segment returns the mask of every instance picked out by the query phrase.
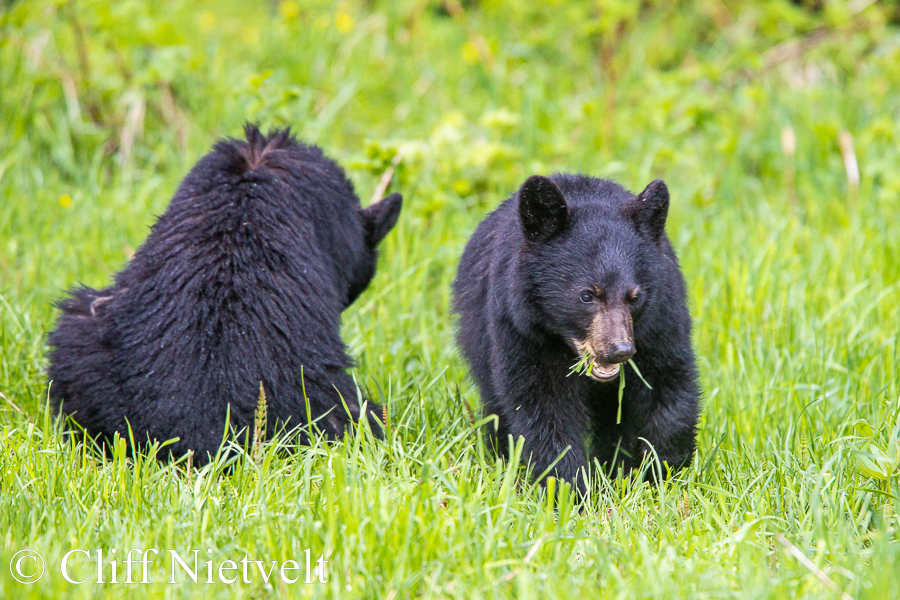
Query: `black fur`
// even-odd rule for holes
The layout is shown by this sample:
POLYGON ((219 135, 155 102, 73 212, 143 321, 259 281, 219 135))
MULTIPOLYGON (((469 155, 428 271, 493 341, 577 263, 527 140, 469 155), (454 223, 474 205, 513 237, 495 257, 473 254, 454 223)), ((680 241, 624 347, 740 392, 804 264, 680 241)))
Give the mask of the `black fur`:
MULTIPOLYGON (((499 452, 507 452, 507 436, 525 438, 525 457, 529 457, 536 476, 568 449, 552 473, 585 489, 579 471, 593 457, 608 468, 622 467, 628 472, 639 465, 649 448, 645 439, 663 462, 674 469, 689 464, 695 451, 695 431, 699 416, 699 393, 684 282, 672 247, 664 231, 669 198, 665 183, 655 180, 637 197, 612 182, 578 175, 528 178, 518 194, 503 203, 480 224, 465 249, 454 285, 454 309, 459 315, 458 342, 482 394, 485 413, 499 416, 499 429, 491 436, 499 452), (628 335, 633 321, 633 359, 653 390, 647 389, 627 363, 619 366, 627 371, 621 424, 617 424, 619 378, 604 383, 569 371, 581 356, 574 341, 589 338, 593 321, 617 312, 623 316, 621 331, 628 335)), ((618 363, 631 354, 627 353, 603 362, 618 363)))
MULTIPOLYGON (((314 146, 301 145, 285 130, 265 136, 250 124, 245 128, 246 140, 223 140, 186 175, 165 213, 157 220, 148 238, 108 289, 77 288, 57 306, 63 311, 47 343, 52 348, 48 373, 53 404, 92 434, 106 441, 116 432, 126 437, 129 423, 137 441, 181 439, 169 448, 174 456, 194 450, 197 465, 206 462, 222 443, 228 411, 235 432, 252 426, 261 381, 267 396, 268 430, 306 425, 310 416, 324 434, 337 438, 360 412, 355 383, 345 370, 351 363, 339 333, 341 312, 367 287, 376 269, 376 246, 396 222, 402 202, 397 193, 364 210, 343 170, 314 146), (310 401, 308 416, 303 390, 310 401)), ((381 407, 368 403, 369 419, 377 434, 381 407)))

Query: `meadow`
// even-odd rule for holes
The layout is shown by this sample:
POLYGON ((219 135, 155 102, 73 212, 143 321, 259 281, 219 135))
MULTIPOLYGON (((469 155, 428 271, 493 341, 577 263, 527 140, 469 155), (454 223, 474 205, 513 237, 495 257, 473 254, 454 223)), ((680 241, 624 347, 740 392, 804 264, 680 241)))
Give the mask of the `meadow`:
POLYGON ((0 12, 0 596, 4 598, 616 598, 899 598, 900 588, 900 15, 893 2, 752 0, 594 1, 400 0, 225 2, 198 1, 2 0, 0 12), (75 283, 103 287, 134 251, 190 166, 221 136, 238 136, 245 121, 287 127, 343 163, 366 204, 386 171, 394 171, 388 189, 405 194, 401 221, 384 243, 374 284, 344 313, 343 330, 361 387, 390 411, 385 441, 362 434, 285 455, 276 441, 198 470, 127 455, 122 444, 110 459, 62 433, 47 407, 45 338, 56 317, 53 301, 75 283), (576 171, 614 179, 633 192, 662 177, 673 194, 668 229, 687 280, 705 406, 694 463, 662 485, 597 475, 591 498, 579 509, 565 488, 555 501, 511 462, 493 459, 479 439, 479 396, 456 349, 449 288, 463 246, 479 220, 535 172, 576 171), (206 583, 206 560, 300 561, 305 549, 328 560, 327 583, 286 583, 251 571, 252 581, 206 583), (68 583, 59 568, 72 549, 118 551, 119 582, 129 548, 161 550, 144 583, 110 583, 110 564, 101 585, 82 556, 71 570, 84 584, 68 583), (31 586, 17 582, 7 565, 26 547, 42 555, 47 572, 31 586), (204 570, 196 584, 182 573, 173 585, 165 549, 200 558, 204 570))

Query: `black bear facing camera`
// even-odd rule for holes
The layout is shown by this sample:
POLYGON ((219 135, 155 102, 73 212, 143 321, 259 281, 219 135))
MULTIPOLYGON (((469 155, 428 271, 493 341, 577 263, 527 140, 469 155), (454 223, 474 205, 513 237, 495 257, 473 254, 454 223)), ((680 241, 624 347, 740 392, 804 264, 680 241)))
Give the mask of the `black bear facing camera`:
POLYGON ((691 463, 699 414, 699 391, 684 281, 673 249, 664 231, 670 197, 665 183, 657 179, 635 196, 613 182, 580 175, 559 174, 551 177, 532 176, 478 226, 464 251, 454 285, 454 309, 459 317, 458 343, 479 388, 485 413, 498 416, 496 431, 489 425, 494 449, 505 454, 509 436, 525 438, 524 460, 530 461, 533 473, 559 476, 584 491, 587 483, 582 471, 593 458, 609 469, 633 470, 649 455, 659 458, 663 473, 691 463), (584 374, 575 370, 575 365, 587 365, 584 374), (629 382, 620 390, 621 376, 629 382))
MULTIPOLYGON (((342 169, 314 146, 301 144, 286 130, 263 135, 255 126, 247 125, 244 140, 224 139, 185 176, 164 214, 158 218, 149 235, 110 287, 101 290, 79 287, 58 304, 62 314, 48 340, 50 393, 54 405, 100 441, 107 441, 117 432, 128 440, 129 426, 136 441, 179 439, 165 449, 175 457, 193 451, 196 464, 202 464, 218 451, 227 428, 239 432, 251 429, 262 385, 266 394, 268 431, 308 425, 311 419, 324 435, 339 438, 362 411, 355 383, 346 370, 352 364, 340 336, 340 313, 367 287, 375 272, 378 245, 397 222, 402 201, 396 193, 364 209, 342 169)), ((368 420, 379 435, 381 406, 368 402, 368 420)), ((304 428, 300 442, 309 441, 304 428)))

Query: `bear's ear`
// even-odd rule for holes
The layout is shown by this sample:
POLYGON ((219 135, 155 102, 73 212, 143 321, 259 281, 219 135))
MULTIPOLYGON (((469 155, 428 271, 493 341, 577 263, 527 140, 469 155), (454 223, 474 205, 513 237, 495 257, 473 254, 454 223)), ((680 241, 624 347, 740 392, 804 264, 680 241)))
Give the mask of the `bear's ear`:
POLYGON ((568 208, 564 197, 561 191, 555 183, 547 177, 535 175, 526 180, 519 191, 519 213, 526 240, 530 243, 537 243, 545 241, 562 231, 568 222, 568 208))
POLYGON ((366 240, 369 247, 374 249, 390 231, 395 225, 398 219, 402 204, 402 196, 398 193, 394 193, 374 204, 370 205, 361 211, 364 224, 366 240))
POLYGON ((639 230, 646 232, 655 239, 664 234, 669 204, 669 194, 667 186, 663 180, 657 179, 652 182, 632 201, 631 216, 639 230))

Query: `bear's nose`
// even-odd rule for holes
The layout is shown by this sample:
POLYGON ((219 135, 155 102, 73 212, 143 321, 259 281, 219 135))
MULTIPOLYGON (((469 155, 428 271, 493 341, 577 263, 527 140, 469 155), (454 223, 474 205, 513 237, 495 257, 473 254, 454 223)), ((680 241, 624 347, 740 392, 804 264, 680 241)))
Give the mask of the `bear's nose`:
POLYGON ((635 347, 633 341, 618 341, 611 344, 611 351, 609 355, 610 361, 614 363, 621 363, 626 361, 632 357, 635 353, 635 347))

